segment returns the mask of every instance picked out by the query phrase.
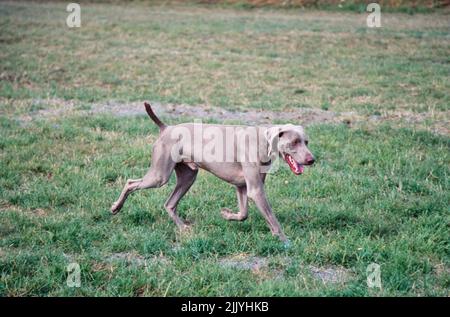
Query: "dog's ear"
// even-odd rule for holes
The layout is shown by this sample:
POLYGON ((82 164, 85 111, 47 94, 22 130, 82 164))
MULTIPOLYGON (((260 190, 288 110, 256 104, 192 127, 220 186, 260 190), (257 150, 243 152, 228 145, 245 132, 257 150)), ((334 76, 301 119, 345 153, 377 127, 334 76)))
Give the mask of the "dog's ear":
POLYGON ((284 131, 282 130, 281 126, 275 126, 267 129, 264 134, 266 139, 268 143, 268 156, 271 157, 273 153, 271 153, 275 150, 276 152, 278 140, 281 135, 284 131))

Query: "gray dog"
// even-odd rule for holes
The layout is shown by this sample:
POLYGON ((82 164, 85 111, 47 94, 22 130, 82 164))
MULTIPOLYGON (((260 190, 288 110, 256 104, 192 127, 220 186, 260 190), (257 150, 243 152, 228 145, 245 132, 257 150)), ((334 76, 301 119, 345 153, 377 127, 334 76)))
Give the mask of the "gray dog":
POLYGON ((244 221, 248 215, 248 197, 252 199, 267 222, 272 234, 279 237, 284 243, 288 241, 268 203, 264 189, 265 178, 268 170, 277 156, 283 157, 293 173, 297 175, 302 174, 305 165, 312 165, 315 160, 308 148, 308 139, 302 127, 291 125, 278 125, 254 127, 226 125, 215 125, 195 123, 188 123, 171 126, 167 126, 159 120, 152 110, 149 104, 145 103, 146 110, 151 119, 157 124, 160 130, 160 134, 153 147, 151 167, 142 179, 128 179, 118 200, 111 206, 111 212, 115 214, 119 212, 129 194, 137 190, 160 187, 167 183, 174 169, 177 177, 176 186, 164 206, 167 211, 178 227, 183 230, 187 228, 187 224, 177 215, 176 210, 178 203, 195 181, 199 168, 206 170, 225 181, 236 186, 239 212, 235 213, 226 208, 222 209, 221 214, 227 220, 244 221), (223 140, 223 135, 230 136, 231 142, 223 140), (197 129, 202 128, 204 133, 198 137, 197 129), (206 156, 207 149, 213 155, 206 156))

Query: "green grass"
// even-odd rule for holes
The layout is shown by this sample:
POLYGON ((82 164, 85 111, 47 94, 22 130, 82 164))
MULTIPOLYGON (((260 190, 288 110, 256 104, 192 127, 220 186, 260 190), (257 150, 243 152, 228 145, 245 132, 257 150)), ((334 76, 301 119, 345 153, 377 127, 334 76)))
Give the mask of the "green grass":
POLYGON ((1 119, 2 153, 0 181, 2 208, 0 215, 2 295, 134 295, 140 292, 147 295, 373 295, 366 285, 365 268, 372 262, 380 263, 382 270, 383 289, 377 295, 447 295, 448 273, 437 273, 440 264, 448 267, 448 242, 449 139, 424 132, 382 126, 378 128, 316 125, 309 129, 312 150, 318 158, 318 164, 300 177, 294 177, 285 167, 267 180, 268 195, 283 227, 294 244, 288 251, 271 236, 263 219, 252 205, 249 219, 243 223, 228 223, 220 217, 219 209, 226 206, 236 208, 235 193, 231 186, 204 172, 182 202, 179 211, 182 216, 194 223, 191 235, 180 237, 162 206, 174 183, 173 177, 166 188, 138 192, 129 199, 123 211, 112 217, 107 209, 119 193, 125 179, 139 177, 145 173, 150 155, 150 144, 156 132, 146 116, 123 120, 108 116, 62 118, 52 122, 37 121, 24 128, 12 119, 1 119), (282 279, 219 267, 218 258, 246 254, 269 257, 277 268, 285 257, 290 258, 282 279), (307 278, 302 268, 309 264, 317 266, 337 265, 353 271, 354 279, 343 285, 325 285, 307 278), (149 259, 155 255, 165 255, 169 264, 155 264, 146 269, 124 263, 110 263, 107 258, 118 252, 133 253, 149 259), (65 284, 65 266, 69 263, 64 254, 80 263, 82 270, 82 288, 70 289, 65 284))
MULTIPOLYGON (((445 129, 436 134, 408 121, 412 113, 435 114, 422 120, 426 126, 449 121, 450 79, 448 16, 438 13, 419 15, 384 14, 382 30, 366 29, 365 15, 314 11, 246 11, 209 7, 161 7, 82 4, 82 28, 67 29, 64 3, 40 4, 2 1, 0 11, 0 296, 77 296, 81 295, 108 296, 257 295, 294 296, 449 296, 449 232, 450 140, 445 129), (174 176, 166 187, 134 193, 118 216, 112 216, 108 209, 119 194, 127 178, 139 178, 146 172, 157 130, 146 116, 120 116, 82 113, 110 100, 128 101, 145 99, 165 103, 205 104, 224 108, 290 110, 302 107, 334 112, 351 111, 362 120, 348 124, 313 124, 307 127, 311 149, 318 163, 297 178, 285 166, 267 179, 266 186, 271 204, 293 247, 286 249, 272 235, 252 203, 248 221, 233 224, 222 219, 219 212, 222 207, 237 209, 234 188, 203 171, 178 208, 181 216, 193 223, 192 233, 181 235, 162 206, 174 185, 174 176), (257 256, 268 260, 268 267, 253 271, 223 267, 221 260, 257 256), (323 283, 312 275, 308 267, 345 269, 351 277, 340 283, 323 283), (381 266, 382 289, 368 289, 366 268, 373 261, 381 266), (81 265, 81 288, 68 288, 66 266, 73 261, 81 265), (39 116, 40 111, 73 103, 73 110, 60 117, 39 116), (382 120, 376 124, 366 118, 387 114, 405 116, 405 124, 382 120), (131 261, 116 259, 126 253, 131 261)), ((193 120, 183 117, 164 120, 173 123, 193 120)))
POLYGON ((112 99, 129 100, 150 99, 156 101, 195 104, 203 103, 230 108, 269 108, 277 110, 296 108, 301 105, 318 109, 326 99, 332 111, 350 110, 364 113, 365 106, 376 103, 382 110, 403 109, 417 111, 448 111, 450 102, 449 59, 450 45, 448 39, 450 28, 447 15, 439 13, 427 15, 383 14, 381 29, 366 28, 366 14, 346 13, 329 13, 299 10, 285 11, 249 11, 195 7, 172 7, 101 5, 82 4, 82 28, 70 29, 64 24, 67 16, 64 4, 1 3, 1 33, 0 96, 25 99, 54 97, 92 102, 112 99))

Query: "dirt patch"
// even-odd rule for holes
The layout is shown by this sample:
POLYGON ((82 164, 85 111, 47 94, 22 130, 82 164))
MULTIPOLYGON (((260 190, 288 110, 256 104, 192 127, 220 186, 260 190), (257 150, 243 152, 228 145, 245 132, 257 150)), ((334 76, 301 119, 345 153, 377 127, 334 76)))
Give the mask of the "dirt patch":
POLYGON ((349 270, 342 267, 335 267, 337 266, 329 267, 321 267, 309 266, 309 270, 314 278, 321 280, 324 284, 328 284, 343 283, 349 280, 351 275, 349 270))
MULTIPOLYGON (((344 123, 348 125, 360 123, 369 123, 375 125, 385 122, 391 122, 401 126, 415 127, 424 129, 437 134, 450 135, 449 125, 450 111, 417 113, 409 111, 385 111, 379 115, 363 115, 353 111, 345 112, 336 112, 313 108, 299 108, 282 111, 274 111, 259 109, 231 110, 206 105, 164 104, 152 102, 152 106, 158 116, 176 119, 183 118, 183 121, 190 121, 194 119, 205 120, 216 120, 223 123, 237 122, 250 125, 281 123, 286 122, 293 122, 307 126, 316 123, 344 123)), ((143 102, 124 103, 115 101, 82 105, 74 101, 68 101, 60 99, 36 99, 31 102, 39 109, 19 117, 20 122, 25 123, 35 118, 57 118, 75 114, 84 115, 103 114, 107 113, 115 116, 122 117, 141 115, 145 115, 143 102)))
POLYGON ((123 252, 121 253, 115 253, 106 258, 108 262, 125 262, 129 264, 140 266, 146 265, 145 264, 146 259, 144 257, 134 253, 123 252))
MULTIPOLYGON (((198 105, 194 106, 185 104, 164 104, 152 102, 152 107, 157 114, 163 117, 178 118, 182 117, 208 120, 235 121, 247 124, 266 124, 278 121, 295 121, 305 125, 314 122, 342 122, 342 118, 353 117, 357 114, 353 112, 338 113, 310 108, 300 108, 283 112, 263 110, 262 109, 228 110, 222 108, 203 105, 198 105)), ((44 117, 44 118, 65 116, 76 113, 81 114, 96 114, 109 113, 119 117, 123 117, 141 115, 145 114, 143 102, 122 103, 114 101, 109 101, 105 103, 90 104, 88 108, 77 105, 74 101, 69 101, 58 99, 37 99, 32 102, 37 108, 43 108, 23 116, 20 119, 27 121, 33 118, 44 117)))
POLYGON ((205 119, 213 119, 223 121, 235 121, 247 124, 270 124, 279 121, 285 122, 290 121, 294 121, 306 125, 315 122, 334 122, 339 121, 339 115, 333 112, 318 110, 320 109, 301 108, 291 111, 287 111, 279 112, 263 110, 255 110, 251 109, 240 111, 233 111, 215 107, 198 107, 187 105, 155 105, 155 110, 163 113, 164 112, 170 116, 177 117, 184 116, 205 119))
MULTIPOLYGON (((105 263, 101 262, 93 261, 92 264, 92 271, 95 272, 99 272, 104 271, 113 273, 112 272, 114 271, 114 267, 110 264, 105 263)), ((109 277, 108 280, 110 279, 109 277)))
MULTIPOLYGON (((269 265, 269 259, 265 257, 252 256, 243 254, 234 256, 223 258, 218 261, 219 265, 225 268, 232 268, 242 270, 249 270, 256 275, 260 277, 263 276, 275 279, 284 278, 284 269, 278 267, 273 269, 269 265)), ((351 270, 336 266, 318 267, 309 265, 311 266, 305 266, 307 274, 309 274, 314 278, 321 281, 325 284, 335 284, 344 283, 351 279, 351 270)), ((282 257, 278 262, 282 263, 281 267, 288 267, 291 263, 291 259, 288 257, 282 257)))
MULTIPOLYGON (((248 270, 252 272, 256 278, 263 280, 268 279, 282 279, 284 276, 284 270, 279 268, 273 268, 269 267, 269 259, 264 257, 251 256, 244 254, 241 254, 230 257, 223 258, 219 260, 219 266, 226 268, 232 268, 240 270, 248 270)), ((290 263, 290 258, 283 258, 281 261, 285 263, 290 263)))
POLYGON ((219 265, 223 267, 230 268, 234 268, 246 270, 257 270, 266 269, 268 266, 268 260, 263 257, 251 256, 240 255, 229 258, 224 258, 219 260, 219 265))
POLYGON ((21 212, 24 210, 18 206, 9 203, 9 202, 2 200, 0 202, 0 212, 5 211, 10 211, 21 212))
POLYGON ((146 267, 147 265, 168 263, 169 261, 165 256, 161 255, 155 256, 148 258, 142 256, 136 253, 130 252, 122 252, 118 253, 114 253, 107 257, 106 261, 111 263, 116 262, 124 262, 129 265, 142 266, 146 267))
POLYGON ((48 215, 49 214, 49 210, 44 209, 40 208, 34 209, 25 208, 15 205, 11 204, 7 201, 1 200, 0 203, 0 212, 4 211, 8 211, 17 212, 19 213, 31 215, 39 217, 44 217, 48 215))
POLYGON ((434 266, 434 270, 435 274, 439 277, 450 276, 450 267, 444 263, 440 263, 434 266))
POLYGON ((33 209, 33 211, 32 211, 34 215, 40 217, 44 217, 48 215, 48 211, 41 208, 36 208, 38 209, 33 209))

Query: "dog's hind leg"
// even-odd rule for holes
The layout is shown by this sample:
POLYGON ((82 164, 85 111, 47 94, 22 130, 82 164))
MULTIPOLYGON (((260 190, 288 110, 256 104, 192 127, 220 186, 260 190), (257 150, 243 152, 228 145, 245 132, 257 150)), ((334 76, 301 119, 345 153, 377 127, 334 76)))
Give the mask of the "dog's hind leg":
POLYGON ((140 179, 128 179, 118 199, 111 207, 111 212, 114 214, 118 213, 123 206, 128 196, 136 190, 160 187, 167 183, 175 166, 175 162, 170 157, 170 151, 165 151, 163 148, 164 146, 160 144, 155 144, 153 151, 151 167, 145 176, 140 179))
POLYGON ((242 221, 246 220, 248 216, 248 204, 247 189, 245 185, 243 186, 238 186, 237 185, 236 190, 238 201, 239 212, 238 213, 234 213, 229 209, 224 207, 221 211, 222 216, 227 220, 231 220, 242 221))
POLYGON ((175 171, 177 178, 177 182, 175 187, 173 191, 164 205, 165 208, 169 215, 173 220, 179 229, 183 230, 188 227, 184 221, 177 215, 176 211, 178 203, 190 188, 194 182, 198 173, 198 170, 193 170, 186 165, 182 163, 178 163, 175 167, 175 171))

